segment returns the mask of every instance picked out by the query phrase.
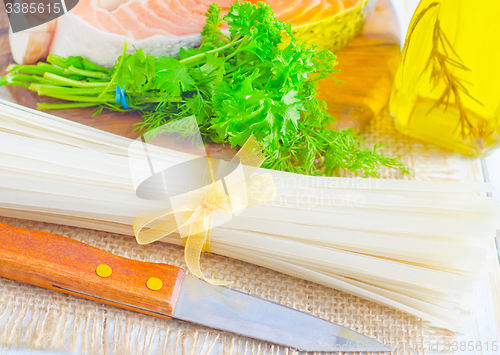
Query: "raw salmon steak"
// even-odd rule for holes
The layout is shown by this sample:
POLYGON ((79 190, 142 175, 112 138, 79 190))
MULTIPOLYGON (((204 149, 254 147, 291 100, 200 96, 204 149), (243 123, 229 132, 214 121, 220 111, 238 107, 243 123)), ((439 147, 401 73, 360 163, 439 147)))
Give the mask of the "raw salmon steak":
MULTIPOLYGON (((158 56, 178 53, 179 49, 198 46, 202 39, 200 33, 205 23, 205 13, 213 0, 82 0, 69 12, 34 32, 29 30, 11 35, 11 47, 15 60, 20 63, 31 63, 44 58, 49 53, 65 56, 76 55, 82 56, 102 66, 112 67, 122 52, 125 41, 131 52, 138 48, 143 48, 146 54, 158 56)), ((276 13, 278 19, 291 23, 294 29, 302 28, 311 33, 308 26, 339 15, 357 7, 364 8, 368 0, 265 0, 276 13)), ((218 0, 218 4, 224 14, 235 0, 218 0)), ((258 0, 251 0, 254 4, 258 0)))

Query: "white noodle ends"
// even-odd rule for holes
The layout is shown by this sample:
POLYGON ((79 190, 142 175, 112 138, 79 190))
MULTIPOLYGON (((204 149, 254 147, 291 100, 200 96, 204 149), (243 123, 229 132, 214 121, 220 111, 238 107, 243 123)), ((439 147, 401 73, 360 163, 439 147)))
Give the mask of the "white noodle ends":
MULTIPOLYGON (((257 174, 271 172, 277 191, 277 200, 250 208, 228 222, 212 230, 210 251, 242 260, 344 291, 417 316, 437 326, 456 331, 461 329, 460 314, 469 310, 468 295, 488 260, 493 257, 490 241, 495 235, 500 219, 500 208, 494 200, 485 196, 492 186, 480 183, 451 183, 317 177, 304 176, 260 169, 257 174)), ((35 111, 0 100, 0 215, 59 223, 133 235, 131 225, 138 215, 166 210, 165 201, 140 199, 137 195, 131 180, 127 152, 131 140, 35 111)), ((151 155, 173 164, 181 159, 182 153, 165 149, 153 149, 151 155)), ((179 235, 169 235, 164 241, 181 244, 179 235)))

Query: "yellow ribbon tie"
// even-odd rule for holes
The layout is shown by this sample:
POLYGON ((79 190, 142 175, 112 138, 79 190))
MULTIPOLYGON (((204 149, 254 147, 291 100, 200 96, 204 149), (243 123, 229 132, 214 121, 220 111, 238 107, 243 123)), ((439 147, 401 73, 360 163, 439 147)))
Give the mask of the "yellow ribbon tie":
POLYGON ((209 252, 210 231, 212 227, 213 215, 216 210, 228 214, 237 214, 246 208, 270 201, 276 198, 275 188, 271 174, 266 174, 255 177, 250 177, 263 162, 264 158, 256 141, 251 136, 236 156, 240 161, 241 172, 239 181, 230 178, 224 179, 226 186, 220 180, 214 181, 214 173, 212 169, 212 162, 209 156, 209 164, 212 183, 200 189, 190 192, 189 197, 190 202, 183 206, 154 214, 144 214, 137 217, 132 225, 136 239, 139 244, 147 244, 158 240, 176 231, 180 232, 185 248, 185 259, 188 269, 196 276, 212 284, 223 285, 230 283, 226 281, 214 279, 207 279, 203 274, 200 267, 201 252, 209 252), (162 223, 143 231, 146 226, 161 219, 162 223))

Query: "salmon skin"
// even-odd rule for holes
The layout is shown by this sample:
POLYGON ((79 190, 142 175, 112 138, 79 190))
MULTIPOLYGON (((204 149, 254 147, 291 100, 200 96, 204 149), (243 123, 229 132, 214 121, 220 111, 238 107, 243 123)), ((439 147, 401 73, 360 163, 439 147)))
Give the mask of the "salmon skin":
MULTIPOLYGON (((65 56, 82 56, 102 66, 112 67, 122 52, 125 40, 130 51, 140 47, 149 55, 173 55, 179 52, 180 47, 188 48, 198 46, 202 40, 200 33, 205 23, 205 13, 213 0, 81 0, 72 10, 59 18, 34 31, 24 31, 11 35, 10 40, 13 56, 16 62, 23 64, 33 63, 45 57, 49 53, 65 56)), ((300 27, 319 22, 349 10, 368 0, 265 0, 276 13, 277 18, 291 23, 293 27, 300 27)), ((235 0, 219 0, 218 4, 224 15, 235 0)), ((258 0, 252 0, 253 4, 258 0)))

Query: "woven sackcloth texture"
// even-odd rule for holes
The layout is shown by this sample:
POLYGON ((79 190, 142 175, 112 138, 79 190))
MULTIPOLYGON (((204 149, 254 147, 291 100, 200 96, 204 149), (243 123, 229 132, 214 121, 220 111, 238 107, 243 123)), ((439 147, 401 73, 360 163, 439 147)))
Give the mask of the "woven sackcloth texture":
MULTIPOLYGON (((158 319, 9 280, 0 278, 0 343, 7 346, 24 346, 43 349, 56 349, 94 354, 184 354, 188 355, 209 354, 300 354, 295 350, 253 340, 179 321, 158 319)), ((392 354, 430 354, 426 350, 429 343, 449 341, 455 335, 442 330, 429 328, 421 321, 404 313, 359 298, 348 294, 247 263, 212 254, 204 254, 202 258, 202 269, 207 277, 234 281, 230 287, 301 310, 342 325, 390 345, 396 350, 392 354)), ((368 144, 376 142, 389 142, 383 149, 391 155, 398 155, 412 170, 412 175, 402 176, 396 171, 382 171, 381 178, 424 180, 457 181, 469 179, 460 172, 477 168, 477 161, 461 158, 407 138, 396 132, 390 117, 386 111, 371 122, 364 135, 368 144)), ((124 257, 151 262, 164 262, 185 268, 182 247, 161 243, 139 246, 132 237, 97 231, 44 223, 0 217, 0 223, 55 233, 69 237, 124 257)))

